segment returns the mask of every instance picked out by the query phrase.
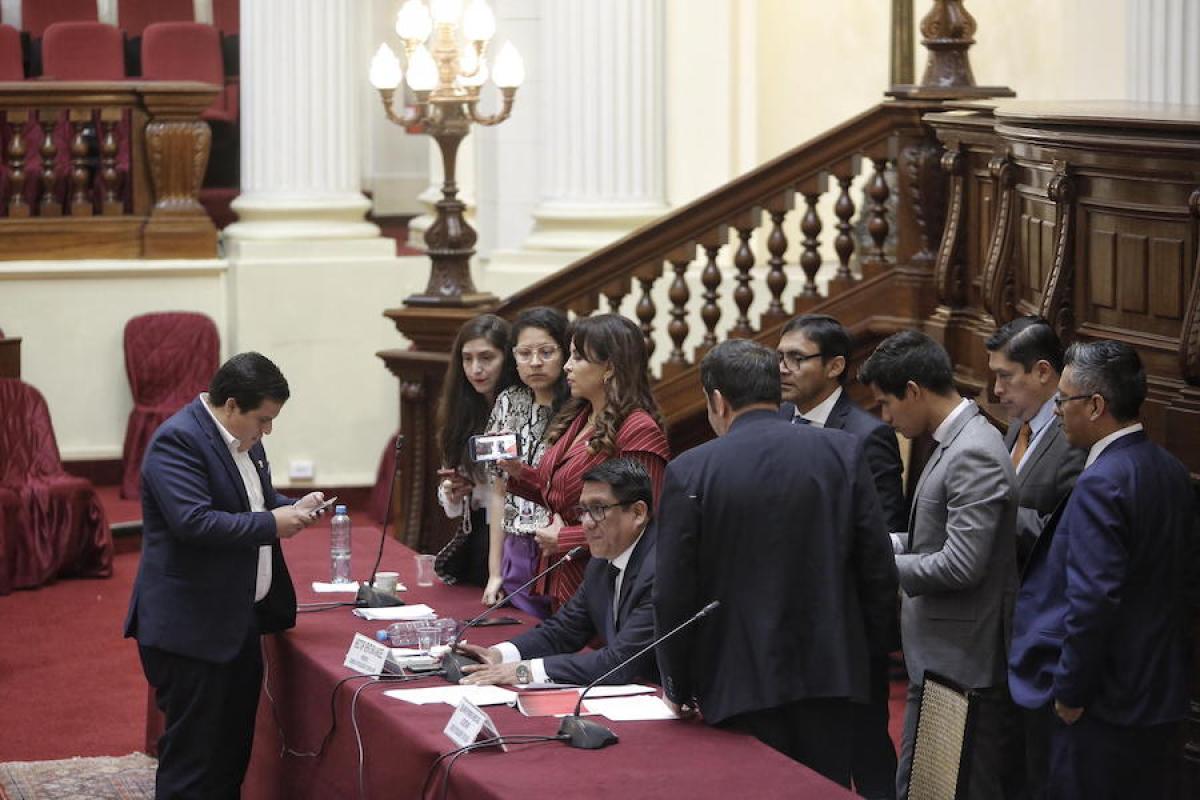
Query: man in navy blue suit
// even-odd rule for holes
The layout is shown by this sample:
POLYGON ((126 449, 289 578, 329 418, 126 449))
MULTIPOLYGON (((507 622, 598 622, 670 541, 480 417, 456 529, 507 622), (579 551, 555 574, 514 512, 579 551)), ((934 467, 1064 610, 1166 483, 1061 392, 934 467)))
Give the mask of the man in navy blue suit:
POLYGON ((1051 798, 1164 798, 1175 733, 1188 708, 1190 615, 1185 598, 1187 573, 1193 551, 1194 500, 1188 472, 1179 461, 1148 439, 1137 417, 1146 394, 1145 373, 1137 352, 1121 342, 1099 341, 1074 344, 1067 352, 1055 402, 1065 436, 1072 446, 1089 449, 1085 465, 1067 502, 1057 510, 1034 547, 1017 600, 1009 668, 1010 691, 1019 706, 1057 716, 1048 742, 1048 770, 1041 796, 1051 798))
MULTIPOLYGON (((617 458, 599 464, 584 475, 578 512, 592 555, 580 587, 565 606, 534 629, 489 649, 463 643, 461 647, 483 663, 466 667, 463 683, 480 684, 551 682, 587 685, 654 641, 654 622, 651 592, 655 570, 654 529, 648 528, 653 500, 651 480, 644 467, 634 459, 617 458), (604 643, 598 649, 582 649, 597 636, 604 643)), ((652 651, 614 673, 605 682, 618 684, 658 678, 652 651)))
MULTIPOLYGON (((907 530, 909 510, 903 491, 902 474, 903 468, 896 435, 892 427, 853 403, 846 389, 852 338, 839 321, 827 315, 800 315, 785 323, 778 347, 782 397, 780 416, 792 423, 846 431, 861 439, 889 531, 907 530)), ((854 746, 852 776, 857 793, 871 800, 889 800, 896 795, 897 754, 889 733, 889 708, 888 653, 900 649, 898 620, 894 622, 891 633, 871 655, 869 703, 854 706, 854 746)))
POLYGON ((237 798, 250 755, 262 675, 260 635, 294 627, 296 610, 295 593, 278 543, 315 521, 322 494, 313 492, 297 502, 275 492, 262 442, 289 396, 288 384, 276 365, 259 353, 242 353, 228 360, 213 377, 208 390, 161 425, 148 446, 141 472, 143 516, 142 554, 124 632, 137 640, 142 666, 167 722, 159 744, 156 798, 237 798))

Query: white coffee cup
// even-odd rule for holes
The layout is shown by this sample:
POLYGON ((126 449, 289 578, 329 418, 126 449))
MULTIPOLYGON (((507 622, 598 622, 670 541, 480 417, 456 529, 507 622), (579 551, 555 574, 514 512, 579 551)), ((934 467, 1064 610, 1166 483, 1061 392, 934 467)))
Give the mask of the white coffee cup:
POLYGON ((394 594, 396 591, 398 583, 399 573, 392 571, 380 571, 375 574, 375 579, 374 584, 376 589, 385 593, 394 594))

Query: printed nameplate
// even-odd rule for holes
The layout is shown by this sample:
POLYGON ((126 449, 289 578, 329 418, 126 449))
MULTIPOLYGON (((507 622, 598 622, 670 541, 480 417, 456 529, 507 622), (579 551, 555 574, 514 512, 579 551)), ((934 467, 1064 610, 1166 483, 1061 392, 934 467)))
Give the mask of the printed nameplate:
POLYGON ((385 662, 389 654, 389 648, 384 644, 374 641, 360 633, 356 633, 344 660, 344 666, 364 675, 378 675, 383 672, 385 662))

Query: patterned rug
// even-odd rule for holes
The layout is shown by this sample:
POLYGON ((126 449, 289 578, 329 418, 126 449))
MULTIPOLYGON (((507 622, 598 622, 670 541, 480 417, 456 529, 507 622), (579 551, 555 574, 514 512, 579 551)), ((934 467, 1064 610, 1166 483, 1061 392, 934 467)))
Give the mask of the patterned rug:
POLYGON ((154 794, 156 761, 141 752, 121 757, 76 758, 50 761, 14 762, 0 764, 0 800, 149 800, 154 794))

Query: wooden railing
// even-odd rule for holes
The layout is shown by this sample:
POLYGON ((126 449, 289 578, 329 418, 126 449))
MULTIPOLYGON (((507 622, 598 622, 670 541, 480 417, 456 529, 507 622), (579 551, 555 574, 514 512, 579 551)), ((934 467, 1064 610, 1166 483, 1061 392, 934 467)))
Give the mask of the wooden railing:
POLYGON ((216 230, 197 198, 209 155, 211 132, 198 115, 213 101, 220 87, 188 82, 84 82, 28 81, 0 83, 0 139, 3 143, 0 189, 0 259, 139 258, 215 258, 216 230))

